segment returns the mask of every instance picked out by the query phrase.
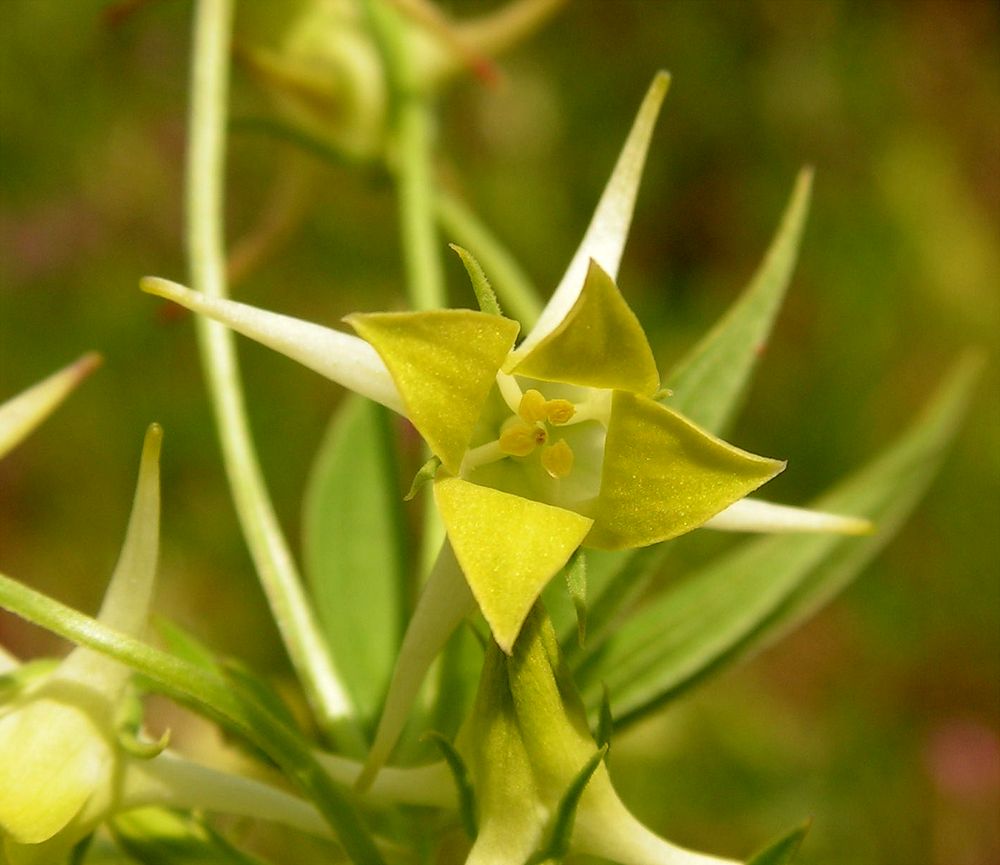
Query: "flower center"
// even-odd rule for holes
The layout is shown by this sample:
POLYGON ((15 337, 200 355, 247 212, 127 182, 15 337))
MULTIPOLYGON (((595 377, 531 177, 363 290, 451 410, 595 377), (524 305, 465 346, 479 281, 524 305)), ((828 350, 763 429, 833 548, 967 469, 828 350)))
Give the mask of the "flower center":
POLYGON ((480 467, 509 458, 526 458, 538 452, 539 463, 549 477, 557 481, 569 476, 573 470, 575 459, 574 451, 564 435, 560 435, 561 428, 573 426, 588 420, 597 420, 606 425, 607 408, 602 401, 585 398, 577 402, 562 397, 548 398, 538 389, 532 388, 523 391, 514 376, 501 373, 497 375, 497 385, 504 402, 511 413, 500 425, 498 438, 470 449, 462 460, 461 475, 466 476, 480 467))

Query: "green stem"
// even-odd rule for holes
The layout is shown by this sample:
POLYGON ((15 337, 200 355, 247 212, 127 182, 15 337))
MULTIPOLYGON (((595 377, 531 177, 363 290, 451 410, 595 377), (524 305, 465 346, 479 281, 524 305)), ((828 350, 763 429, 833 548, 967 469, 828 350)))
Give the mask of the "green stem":
MULTIPOLYGON (((226 469, 243 533, 283 640, 322 729, 345 751, 363 751, 363 739, 355 723, 347 693, 335 669, 304 592, 289 549, 271 504, 249 431, 233 337, 226 328, 204 317, 197 317, 197 332, 226 469)), ((233 9, 233 0, 200 0, 195 19, 188 162, 186 174, 186 239, 192 285, 210 297, 227 296, 223 231, 223 188, 230 35, 233 9)))
POLYGON ((395 10, 381 0, 366 0, 365 6, 384 64, 393 110, 394 169, 398 188, 401 237, 409 301, 418 310, 438 309, 446 305, 444 278, 434 212, 435 200, 433 172, 433 119, 427 94, 420 88, 405 27, 395 10))
POLYGON ((524 331, 529 331, 539 316, 543 305, 533 283, 511 254, 473 211, 458 198, 443 190, 438 190, 435 202, 437 217, 444 231, 449 235, 449 239, 468 249, 479 262, 509 315, 520 322, 524 331))

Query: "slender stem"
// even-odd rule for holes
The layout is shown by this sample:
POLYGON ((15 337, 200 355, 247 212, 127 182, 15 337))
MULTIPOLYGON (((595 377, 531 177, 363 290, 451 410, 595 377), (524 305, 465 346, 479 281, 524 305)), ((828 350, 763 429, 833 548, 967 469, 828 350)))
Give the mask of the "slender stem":
MULTIPOLYGON (((204 317, 197 317, 197 332, 225 464, 241 527, 284 643, 321 727, 341 749, 357 752, 363 745, 344 686, 335 669, 304 592, 293 559, 270 502, 249 431, 233 337, 227 328, 204 317)), ((223 231, 223 188, 230 35, 233 9, 233 0, 200 0, 195 19, 189 150, 186 177, 186 240, 193 287, 212 297, 227 296, 223 231)))
POLYGON ((366 0, 365 7, 383 60, 393 108, 393 146, 392 160, 398 187, 400 226, 408 294, 411 305, 418 310, 436 309, 446 305, 446 293, 434 212, 433 145, 433 119, 428 96, 420 87, 405 26, 398 13, 382 0, 366 0))
POLYGON ((407 93, 402 96, 399 116, 398 137, 400 162, 398 175, 402 240, 408 287, 412 305, 418 309, 433 309, 445 306, 447 301, 435 218, 431 158, 432 123, 426 100, 416 93, 407 93))
POLYGON ((468 249, 481 265, 507 313, 521 323, 523 330, 528 331, 533 326, 541 312, 542 304, 535 286, 516 260, 486 225, 461 200, 444 190, 439 189, 435 201, 437 217, 448 238, 468 249))

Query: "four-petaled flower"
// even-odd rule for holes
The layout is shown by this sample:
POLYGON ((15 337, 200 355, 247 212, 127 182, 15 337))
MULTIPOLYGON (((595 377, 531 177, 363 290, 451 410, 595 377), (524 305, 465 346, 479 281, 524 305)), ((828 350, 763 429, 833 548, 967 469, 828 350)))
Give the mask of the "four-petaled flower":
POLYGON ((656 362, 643 330, 614 283, 651 131, 669 79, 661 73, 651 86, 587 233, 564 278, 529 335, 517 346, 519 324, 500 315, 464 309, 356 314, 345 319, 362 338, 227 300, 207 297, 160 278, 143 279, 143 289, 210 316, 410 418, 441 463, 434 485, 435 497, 454 553, 498 644, 508 653, 523 621, 544 586, 580 545, 605 549, 635 548, 667 540, 704 524, 781 471, 784 463, 747 453, 708 434, 662 403, 656 362))

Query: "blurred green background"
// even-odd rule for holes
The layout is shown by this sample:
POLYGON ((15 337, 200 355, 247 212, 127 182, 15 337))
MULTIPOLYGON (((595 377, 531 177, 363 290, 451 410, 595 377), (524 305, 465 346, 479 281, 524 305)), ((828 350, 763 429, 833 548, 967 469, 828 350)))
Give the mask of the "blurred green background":
MULTIPOLYGON (((544 292, 554 286, 578 241, 647 83, 659 67, 674 75, 647 168, 619 284, 648 328, 664 369, 723 311, 758 262, 801 164, 817 167, 813 209, 793 288, 733 442, 790 462, 769 490, 769 498, 801 503, 874 454, 907 423, 957 355, 969 345, 995 348, 1000 314, 1000 22, 993 2, 837 2, 833 0, 575 0, 533 40, 502 59, 496 86, 464 80, 441 101, 440 172, 506 242, 544 292)), ((0 14, 0 398, 12 394, 89 349, 101 350, 106 364, 44 427, 0 464, 0 569, 86 611, 94 610, 122 540, 143 428, 154 419, 164 425, 164 543, 158 605, 221 651, 237 654, 280 680, 289 672, 234 520, 204 394, 190 322, 137 291, 137 278, 150 273, 184 281, 181 192, 191 3, 174 0, 110 4, 101 0, 3 0, 0 14)), ((844 596, 792 637, 617 740, 611 767, 625 800, 655 828, 683 844, 736 856, 810 815, 815 822, 800 859, 806 865, 990 865, 1000 860, 1000 403, 995 356, 955 450, 920 510, 895 543, 844 596)), ((291 241, 239 287, 239 298, 320 322, 404 303, 393 189, 380 172, 317 164, 310 209, 291 241)), ((241 342, 252 420, 277 509, 292 539, 297 538, 303 481, 339 391, 286 359, 241 342)), ((242 132, 231 140, 229 238, 240 237, 258 220, 296 154, 274 138, 242 132)), ((0 639, 25 657, 59 648, 51 637, 4 616, 0 639)), ((266 117, 269 107, 239 66, 234 77, 233 116, 266 117)), ((470 304, 462 268, 446 260, 453 301, 470 304)), ((497 4, 453 0, 443 6, 461 17, 497 4)))

